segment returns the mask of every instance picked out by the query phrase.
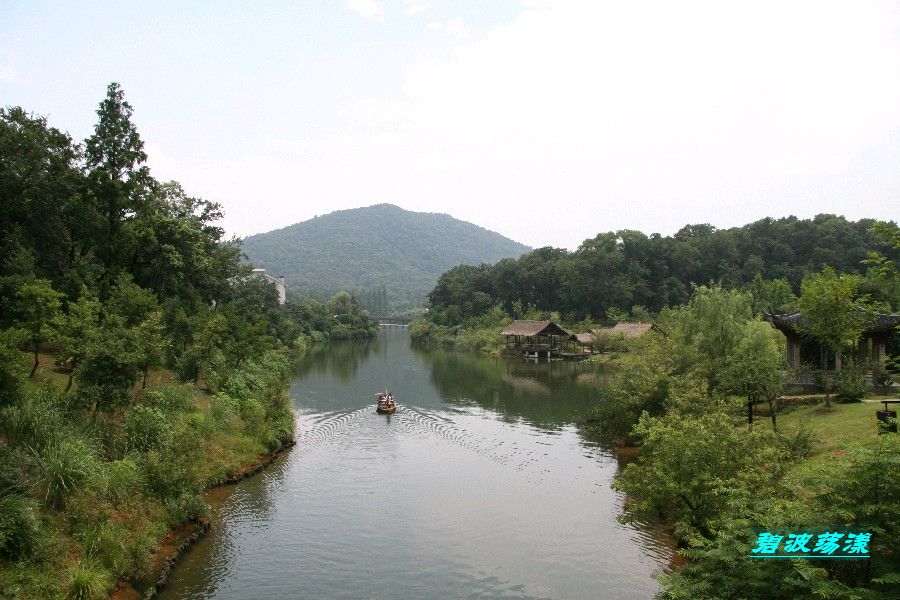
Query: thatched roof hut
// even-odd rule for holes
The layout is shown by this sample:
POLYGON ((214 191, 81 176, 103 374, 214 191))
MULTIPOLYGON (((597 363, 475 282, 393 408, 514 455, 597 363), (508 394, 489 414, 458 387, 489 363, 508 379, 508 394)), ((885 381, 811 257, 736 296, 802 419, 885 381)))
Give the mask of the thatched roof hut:
POLYGON ((560 336, 568 338, 571 335, 554 322, 547 320, 540 321, 532 320, 515 320, 500 333, 506 336, 539 337, 560 336))
POLYGON ((548 359, 551 352, 555 351, 560 341, 569 339, 571 334, 552 321, 546 320, 539 321, 533 320, 516 320, 501 332, 507 339, 507 350, 523 351, 527 354, 541 352, 547 352, 548 359))
POLYGON ((651 330, 655 326, 651 323, 633 323, 621 322, 603 332, 614 335, 622 335, 627 338, 636 338, 651 330))
POLYGON ((574 339, 580 344, 587 346, 593 345, 596 341, 595 333, 591 332, 587 332, 583 333, 577 333, 573 335, 574 339))

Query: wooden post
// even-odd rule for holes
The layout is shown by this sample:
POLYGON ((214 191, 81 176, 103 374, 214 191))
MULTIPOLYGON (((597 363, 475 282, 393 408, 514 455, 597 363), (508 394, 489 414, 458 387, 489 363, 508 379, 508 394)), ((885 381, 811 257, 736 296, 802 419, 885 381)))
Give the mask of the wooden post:
POLYGON ((879 366, 884 363, 887 337, 887 334, 879 333, 872 336, 872 361, 874 365, 879 366))

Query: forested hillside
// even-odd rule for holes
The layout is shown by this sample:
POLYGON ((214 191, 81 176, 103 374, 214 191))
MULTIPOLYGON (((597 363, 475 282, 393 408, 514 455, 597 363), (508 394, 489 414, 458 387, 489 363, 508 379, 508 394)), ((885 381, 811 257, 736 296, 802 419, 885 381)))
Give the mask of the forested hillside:
POLYGON ((441 214, 410 212, 388 203, 357 209, 338 211, 267 233, 250 236, 244 240, 243 249, 252 262, 286 278, 289 293, 323 298, 341 290, 352 291, 364 308, 377 313, 403 310, 421 303, 442 272, 456 265, 490 263, 509 257, 516 257, 527 251, 528 247, 472 224, 441 214))
MULTIPOLYGON (((586 316, 603 319, 611 308, 627 312, 637 305, 655 312, 665 307, 684 304, 691 297, 692 285, 717 282, 727 287, 758 286, 753 296, 779 304, 792 291, 797 293, 802 277, 827 265, 842 273, 863 273, 866 269, 864 262, 874 250, 893 260, 899 252, 890 242, 890 235, 881 235, 873 220, 848 221, 840 216, 820 215, 807 220, 790 217, 778 219, 767 218, 742 227, 719 230, 709 225, 687 225, 672 236, 650 235, 628 230, 604 233, 584 241, 575 252, 550 247, 537 249, 517 259, 502 260, 493 265, 459 266, 443 274, 429 297, 434 322, 455 325, 498 304, 512 316, 518 316, 523 306, 545 311, 559 311, 574 321, 586 316)), ((897 306, 898 290, 880 283, 867 289, 878 300, 897 306)))

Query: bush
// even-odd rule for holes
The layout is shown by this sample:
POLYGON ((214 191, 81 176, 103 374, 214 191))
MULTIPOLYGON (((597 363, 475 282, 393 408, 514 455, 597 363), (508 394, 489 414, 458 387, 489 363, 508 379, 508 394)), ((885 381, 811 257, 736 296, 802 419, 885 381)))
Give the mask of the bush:
POLYGON ((21 331, 11 330, 0 331, 0 406, 11 404, 20 396, 21 382, 24 370, 22 366, 21 354, 18 349, 21 345, 23 336, 21 331))
POLYGON ((888 388, 893 384, 893 377, 889 371, 882 365, 877 365, 872 372, 872 379, 873 385, 881 389, 888 388))
POLYGON ((894 373, 900 373, 900 355, 895 355, 897 356, 892 356, 887 359, 884 364, 884 369, 889 372, 894 373))
POLYGON ((235 400, 224 394, 218 394, 210 399, 209 405, 207 410, 204 414, 204 427, 208 428, 210 433, 233 427, 239 405, 235 400))
POLYGON ((0 496, 13 493, 24 492, 27 490, 27 479, 26 475, 27 457, 24 453, 9 448, 8 446, 0 445, 0 496))
POLYGON ((187 427, 179 427, 173 434, 171 442, 164 447, 148 451, 143 458, 143 474, 149 491, 157 498, 164 501, 168 499, 177 497, 187 492, 200 492, 203 488, 198 469, 202 461, 203 453, 195 432, 187 427))
POLYGON ((180 412, 190 410, 195 407, 197 391, 192 385, 182 384, 180 385, 165 385, 156 390, 148 391, 146 395, 148 399, 148 404, 155 406, 167 413, 180 412))
POLYGON ((69 570, 69 581, 67 598, 71 600, 99 600, 108 596, 115 583, 110 573, 92 560, 83 560, 69 570))
POLYGON ((818 438, 815 432, 807 425, 806 421, 801 421, 800 425, 797 430, 792 433, 782 437, 785 447, 795 459, 806 459, 813 451, 819 442, 818 438))
POLYGON ((838 370, 835 374, 835 386, 838 398, 842 402, 859 402, 866 394, 865 376, 861 369, 854 367, 838 370))
POLYGON ((162 447, 168 443, 172 434, 171 427, 165 414, 158 408, 138 405, 129 410, 124 420, 126 451, 145 451, 162 447))
POLYGON ((426 319, 422 318, 414 320, 409 324, 408 331, 410 337, 414 340, 422 338, 426 338, 431 335, 432 323, 426 319))
POLYGON ((207 513, 207 506, 200 492, 186 492, 179 495, 167 498, 164 503, 169 514, 168 523, 169 527, 175 527, 183 523, 187 520, 207 513))
POLYGON ((350 339, 353 335, 353 329, 348 325, 341 323, 339 323, 332 328, 329 337, 332 339, 341 340, 350 339))
POLYGON ((17 493, 0 497, 0 556, 14 560, 24 557, 29 556, 32 552, 39 534, 39 526, 36 503, 29 497, 17 493))

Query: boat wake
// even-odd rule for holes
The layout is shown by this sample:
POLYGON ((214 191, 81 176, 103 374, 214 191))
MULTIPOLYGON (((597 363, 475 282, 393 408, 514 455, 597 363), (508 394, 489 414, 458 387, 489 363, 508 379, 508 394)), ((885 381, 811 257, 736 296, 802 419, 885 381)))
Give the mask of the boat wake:
POLYGON ((432 436, 466 449, 492 461, 523 473, 534 484, 540 483, 549 470, 540 466, 547 463, 542 460, 544 453, 539 448, 529 449, 523 444, 515 443, 511 444, 501 440, 494 441, 481 438, 461 428, 451 419, 437 415, 426 413, 407 407, 403 407, 394 418, 399 425, 413 434, 422 437, 432 436))
POLYGON ((372 411, 370 407, 366 407, 347 412, 323 413, 308 429, 301 429, 297 436, 297 442, 305 448, 321 447, 346 434, 352 429, 359 426, 362 415, 372 411))

